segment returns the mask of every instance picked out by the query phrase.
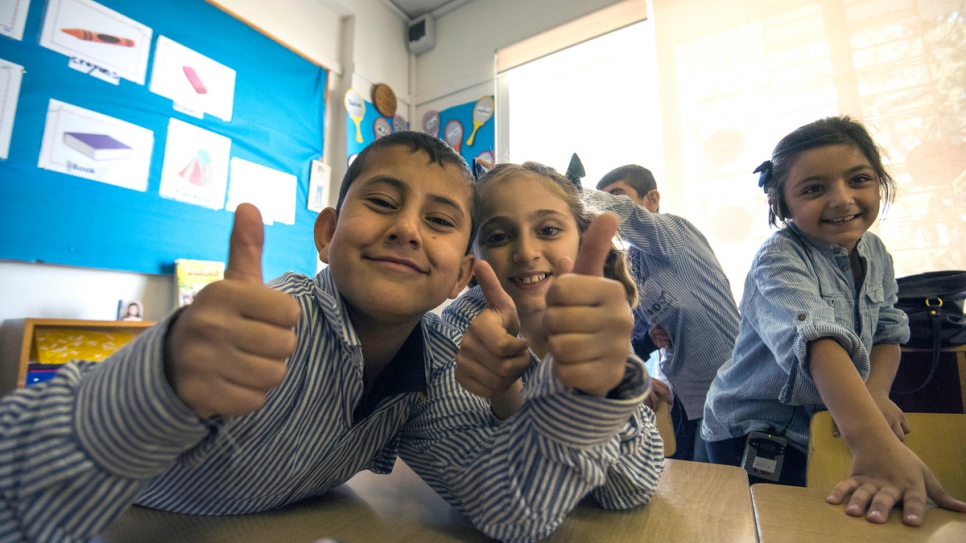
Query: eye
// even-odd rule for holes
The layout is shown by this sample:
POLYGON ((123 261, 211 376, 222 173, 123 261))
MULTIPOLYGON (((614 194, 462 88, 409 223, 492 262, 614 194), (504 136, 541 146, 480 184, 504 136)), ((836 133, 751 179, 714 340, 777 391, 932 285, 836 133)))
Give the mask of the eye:
POLYGON ((552 237, 561 232, 563 230, 556 226, 551 225, 547 225, 539 229, 538 233, 542 236, 547 237, 552 237))
POLYGON ((383 197, 379 196, 370 196, 366 198, 366 201, 376 207, 384 208, 389 209, 395 209, 396 205, 395 202, 383 197))
POLYGON ((850 179, 850 183, 857 185, 865 184, 869 182, 874 181, 873 177, 867 174, 860 174, 850 179))
POLYGON ((823 185, 817 184, 813 184, 811 185, 807 185, 801 189, 801 195, 815 195, 821 193, 824 189, 823 185))
POLYGON ((508 234, 502 231, 493 231, 485 236, 482 240, 485 246, 494 247, 503 245, 508 242, 510 238, 508 234))
POLYGON ((430 216, 432 217, 427 217, 427 221, 435 225, 446 228, 455 228, 456 224, 452 221, 444 217, 434 216, 430 216))

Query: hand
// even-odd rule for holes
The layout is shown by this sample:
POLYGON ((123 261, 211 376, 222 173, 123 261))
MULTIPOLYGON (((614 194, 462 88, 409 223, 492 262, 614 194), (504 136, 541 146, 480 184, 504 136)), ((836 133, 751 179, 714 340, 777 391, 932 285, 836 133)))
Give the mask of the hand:
POLYGON ((633 319, 622 283, 603 278, 603 267, 618 225, 617 217, 608 212, 597 217, 583 234, 576 260, 573 264, 566 258, 557 263, 558 277, 548 291, 544 327, 548 337, 549 351, 554 357, 554 373, 561 383, 589 394, 602 397, 619 384, 625 374, 633 323, 633 319))
POLYGON ((653 411, 656 411, 658 402, 664 402, 669 405, 673 405, 673 396, 668 385, 662 381, 656 378, 650 378, 651 389, 650 393, 645 399, 643 403, 653 411))
POLYGON ((465 389, 478 396, 490 399, 493 411, 500 419, 508 418, 522 403, 522 384, 518 380, 530 365, 530 352, 526 340, 518 337, 520 324, 515 304, 510 296, 504 291, 491 267, 485 261, 478 260, 473 270, 488 305, 472 322, 465 333, 456 357, 456 379, 465 389))
POLYGON ((904 435, 910 432, 911 429, 902 410, 892 401, 885 394, 881 394, 870 391, 870 395, 889 425, 894 434, 898 437, 900 441, 904 441, 904 435))
POLYGON ((648 331, 649 336, 657 348, 667 348, 671 346, 671 338, 666 330, 658 324, 654 324, 648 331))
POLYGON ((213 283, 204 288, 173 324, 166 337, 166 351, 170 357, 165 362, 173 389, 180 399, 202 419, 218 414, 239 416, 253 412, 262 406, 269 391, 283 382, 286 372, 284 360, 295 351, 296 337, 292 329, 298 323, 300 308, 296 301, 288 294, 263 286, 261 263, 264 233, 260 212, 248 203, 237 207, 230 241, 229 258, 224 280, 213 283))
POLYGON ((866 447, 872 450, 855 450, 853 456, 852 477, 839 483, 825 500, 829 503, 841 504, 847 495, 852 494, 845 512, 852 516, 860 516, 867 511, 866 516, 867 520, 878 523, 886 523, 890 510, 900 502, 903 508, 903 524, 918 527, 923 522, 927 497, 943 508, 966 513, 966 503, 958 500, 946 492, 930 469, 910 450, 903 443, 893 442, 890 446, 866 447))

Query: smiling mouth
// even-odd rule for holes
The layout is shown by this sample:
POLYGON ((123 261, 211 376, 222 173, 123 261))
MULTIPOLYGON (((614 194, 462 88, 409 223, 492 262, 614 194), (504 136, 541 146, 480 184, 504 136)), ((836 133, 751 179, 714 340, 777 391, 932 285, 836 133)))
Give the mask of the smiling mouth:
POLYGON ((823 222, 835 224, 843 223, 851 221, 859 218, 862 215, 860 214, 847 215, 849 216, 840 217, 832 219, 824 219, 823 222))
POLYGON ((408 269, 421 274, 426 272, 420 268, 414 263, 407 260, 388 257, 371 257, 370 260, 383 264, 387 264, 393 267, 397 267, 408 268, 408 269))
POLYGON ((533 285, 545 280, 551 275, 549 272, 543 272, 541 273, 533 274, 522 276, 510 277, 509 280, 516 285, 521 286, 533 285))

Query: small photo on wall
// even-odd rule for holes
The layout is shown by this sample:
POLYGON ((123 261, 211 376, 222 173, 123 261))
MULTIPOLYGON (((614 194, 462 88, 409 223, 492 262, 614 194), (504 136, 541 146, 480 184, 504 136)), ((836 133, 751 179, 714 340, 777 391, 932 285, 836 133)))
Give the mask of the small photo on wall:
POLYGON ((49 0, 39 44, 67 56, 82 59, 98 67, 114 72, 118 76, 143 85, 145 78, 153 32, 151 28, 91 0, 49 0))
POLYGON ((220 209, 224 207, 229 168, 229 158, 231 147, 231 139, 173 118, 169 119, 164 159, 161 177, 160 196, 212 209, 220 209))
POLYGON ((0 59, 0 159, 7 159, 9 150, 22 78, 24 71, 23 67, 17 64, 0 59))
POLYGON ((146 190, 154 137, 151 130, 77 106, 51 99, 49 103, 38 167, 142 192, 146 190))
POLYGON ((118 309, 117 320, 122 321, 143 321, 143 306, 141 302, 136 300, 119 300, 118 309))
POLYGON ((30 3, 30 0, 0 0, 0 35, 4 35, 16 40, 22 40, 25 24, 30 3))
POLYGON ((232 116, 236 71, 231 69, 164 36, 158 36, 149 90, 174 101, 175 109, 200 118, 207 113, 230 123, 232 116))

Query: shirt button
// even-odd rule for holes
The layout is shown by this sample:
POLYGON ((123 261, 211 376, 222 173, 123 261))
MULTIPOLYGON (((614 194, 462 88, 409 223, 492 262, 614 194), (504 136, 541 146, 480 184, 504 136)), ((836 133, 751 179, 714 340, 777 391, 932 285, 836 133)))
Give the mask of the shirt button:
POLYGON ((807 318, 805 314, 800 314, 796 317, 799 321, 803 321, 807 318))
POLYGON ((844 272, 849 270, 849 266, 847 265, 843 265, 842 267, 841 265, 841 270, 844 272))

